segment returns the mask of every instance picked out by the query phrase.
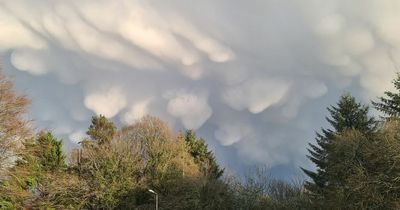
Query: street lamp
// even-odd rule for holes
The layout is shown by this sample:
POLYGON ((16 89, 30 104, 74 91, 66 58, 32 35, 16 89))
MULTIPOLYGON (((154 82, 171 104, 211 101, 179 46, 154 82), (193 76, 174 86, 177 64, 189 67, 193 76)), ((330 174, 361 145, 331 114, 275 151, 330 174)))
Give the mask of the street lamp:
POLYGON ((154 190, 150 189, 148 191, 153 194, 155 194, 156 202, 155 206, 156 204, 156 210, 158 210, 158 195, 154 190))

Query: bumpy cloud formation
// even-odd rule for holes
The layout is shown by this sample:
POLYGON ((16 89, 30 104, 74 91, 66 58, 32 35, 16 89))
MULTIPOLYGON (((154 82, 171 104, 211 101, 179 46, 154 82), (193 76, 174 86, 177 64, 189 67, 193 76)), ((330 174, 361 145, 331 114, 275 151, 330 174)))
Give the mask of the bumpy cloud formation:
POLYGON ((70 147, 84 137, 84 130, 92 114, 103 114, 119 123, 130 124, 148 114, 156 115, 168 121, 177 129, 196 129, 204 136, 226 166, 238 169, 247 164, 264 163, 274 166, 281 165, 307 165, 305 154, 306 143, 312 140, 314 133, 324 120, 324 107, 335 102, 341 92, 351 91, 367 102, 391 87, 390 81, 394 76, 400 57, 400 3, 396 0, 357 0, 353 1, 331 0, 321 1, 307 0, 300 2, 293 1, 259 0, 233 3, 227 0, 217 2, 207 0, 183 4, 179 1, 83 0, 58 1, 0 0, 0 53, 5 70, 16 78, 17 85, 31 96, 33 102, 32 113, 40 127, 53 129, 71 140, 70 147))
POLYGON ((168 112, 173 116, 181 119, 182 123, 186 128, 193 129, 197 129, 202 126, 207 119, 211 116, 212 112, 210 107, 207 102, 207 98, 203 96, 199 96, 185 93, 181 93, 169 100, 167 108, 168 112))
POLYGON ((110 118, 113 117, 121 111, 126 105, 126 100, 125 96, 119 88, 111 88, 113 89, 103 91, 98 93, 94 93, 87 95, 84 101, 85 106, 89 109, 96 113, 98 115, 102 114, 106 117, 110 118))

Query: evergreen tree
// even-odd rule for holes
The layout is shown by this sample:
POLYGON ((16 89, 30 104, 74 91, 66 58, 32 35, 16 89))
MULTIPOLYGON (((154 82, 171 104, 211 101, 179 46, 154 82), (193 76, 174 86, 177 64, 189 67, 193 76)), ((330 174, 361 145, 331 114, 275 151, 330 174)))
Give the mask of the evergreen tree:
POLYGON ((109 144, 112 140, 115 134, 116 130, 114 123, 109 121, 105 116, 102 115, 98 116, 93 116, 91 122, 91 124, 87 132, 91 139, 92 140, 96 141, 99 145, 106 144, 104 143, 109 144))
POLYGON ((387 96, 385 97, 378 97, 379 101, 378 102, 374 102, 374 100, 372 103, 376 109, 382 112, 389 117, 400 117, 400 73, 397 73, 397 78, 391 83, 393 83, 396 90, 396 92, 386 91, 383 93, 387 96))
POLYGON ((306 156, 318 167, 316 172, 301 168, 305 174, 311 178, 312 182, 307 182, 306 185, 307 190, 313 195, 318 197, 323 196, 323 191, 329 181, 326 172, 328 166, 329 158, 328 158, 332 150, 332 142, 334 137, 339 133, 352 129, 358 130, 362 133, 367 134, 373 133, 376 128, 376 122, 373 118, 368 116, 369 107, 356 102, 355 98, 349 94, 343 94, 336 106, 332 106, 326 109, 330 112, 330 117, 325 117, 332 127, 331 129, 322 129, 322 133, 317 133, 316 144, 309 143, 310 148, 308 150, 310 154, 306 156))
POLYGON ((189 152, 192 156, 194 158, 195 162, 200 168, 203 173, 203 174, 212 179, 217 179, 221 177, 224 171, 224 170, 220 168, 216 161, 214 154, 213 154, 211 150, 210 152, 207 145, 204 140, 205 139, 199 138, 197 137, 195 132, 192 130, 187 130, 184 136, 185 142, 189 152))
POLYGON ((42 167, 46 170, 52 170, 61 169, 65 167, 65 161, 66 157, 62 149, 63 141, 56 138, 55 138, 51 132, 40 132, 37 139, 36 146, 36 154, 42 167))

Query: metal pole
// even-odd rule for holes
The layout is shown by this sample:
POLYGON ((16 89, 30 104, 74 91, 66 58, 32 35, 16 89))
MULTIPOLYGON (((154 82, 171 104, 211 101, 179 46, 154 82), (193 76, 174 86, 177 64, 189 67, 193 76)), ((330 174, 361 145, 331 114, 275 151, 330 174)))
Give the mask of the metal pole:
POLYGON ((148 189, 149 192, 153 194, 155 194, 156 204, 155 202, 156 208, 154 209, 158 210, 158 193, 157 193, 153 190, 152 189, 148 189))
POLYGON ((158 210, 158 194, 156 194, 156 210, 158 210))

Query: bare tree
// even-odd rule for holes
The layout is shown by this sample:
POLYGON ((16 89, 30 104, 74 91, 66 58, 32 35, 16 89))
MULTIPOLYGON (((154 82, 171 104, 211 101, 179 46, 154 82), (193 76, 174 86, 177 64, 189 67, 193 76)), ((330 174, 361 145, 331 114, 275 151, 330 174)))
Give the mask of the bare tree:
POLYGON ((29 105, 29 101, 24 95, 20 95, 15 92, 14 87, 14 83, 9 79, 0 71, 0 178, 5 175, 8 167, 12 165, 18 154, 22 153, 23 145, 24 141, 30 136, 30 129, 29 124, 24 115, 27 110, 27 106, 29 105))

